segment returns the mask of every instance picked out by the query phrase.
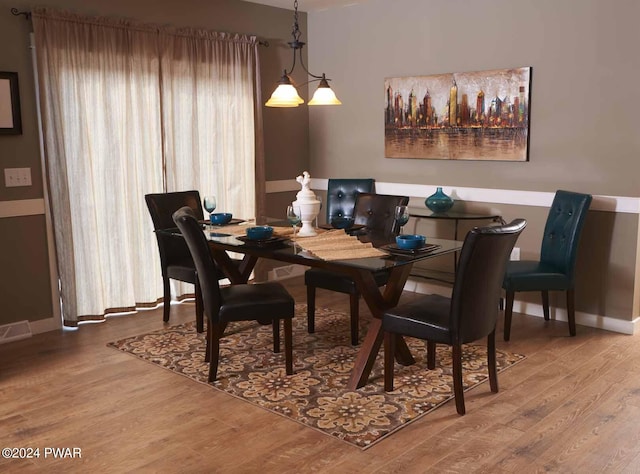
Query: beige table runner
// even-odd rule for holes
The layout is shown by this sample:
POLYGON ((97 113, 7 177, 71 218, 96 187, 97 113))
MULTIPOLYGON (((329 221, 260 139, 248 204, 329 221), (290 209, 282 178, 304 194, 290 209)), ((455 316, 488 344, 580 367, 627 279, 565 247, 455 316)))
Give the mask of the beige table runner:
POLYGON ((359 241, 357 237, 348 235, 342 230, 330 230, 313 237, 296 238, 296 244, 320 258, 324 260, 334 260, 378 257, 387 255, 386 253, 373 247, 372 243, 364 243, 359 241))
MULTIPOLYGON (((296 244, 323 260, 335 260, 364 258, 386 256, 386 253, 373 247, 371 243, 360 242, 357 237, 346 234, 343 229, 329 230, 317 229, 318 235, 311 237, 295 237, 296 244)), ((247 227, 255 225, 252 221, 247 223, 219 226, 207 225, 206 230, 210 232, 239 236, 245 235, 247 227)), ((273 226, 273 237, 282 237, 293 238, 293 227, 273 226)))

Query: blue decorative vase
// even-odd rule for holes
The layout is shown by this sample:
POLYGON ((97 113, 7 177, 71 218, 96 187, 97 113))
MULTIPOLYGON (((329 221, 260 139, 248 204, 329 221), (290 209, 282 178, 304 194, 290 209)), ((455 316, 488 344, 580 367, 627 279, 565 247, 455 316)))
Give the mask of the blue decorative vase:
POLYGON ((445 213, 453 206, 454 202, 452 198, 447 195, 442 191, 442 187, 438 187, 435 193, 427 198, 426 197, 425 203, 426 207, 430 209, 433 213, 445 213))

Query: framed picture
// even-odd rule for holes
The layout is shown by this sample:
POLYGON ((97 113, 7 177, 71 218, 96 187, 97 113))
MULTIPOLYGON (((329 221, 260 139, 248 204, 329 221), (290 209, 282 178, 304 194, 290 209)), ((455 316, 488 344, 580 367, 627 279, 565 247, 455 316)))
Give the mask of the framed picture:
POLYGON ((15 72, 0 72, 0 135, 22 134, 22 129, 18 81, 18 74, 15 72))
POLYGON ((528 161, 531 67, 410 77, 385 78, 385 158, 400 158, 452 160, 528 161))

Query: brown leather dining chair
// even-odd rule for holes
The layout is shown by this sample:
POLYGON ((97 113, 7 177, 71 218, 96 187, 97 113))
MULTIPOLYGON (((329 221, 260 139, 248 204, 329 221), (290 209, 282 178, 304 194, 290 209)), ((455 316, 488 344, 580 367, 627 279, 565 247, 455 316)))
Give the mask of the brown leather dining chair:
POLYGON ((287 375, 293 375, 292 342, 292 319, 294 315, 294 300, 282 285, 276 282, 269 282, 253 284, 236 284, 220 288, 219 283, 218 268, 213 258, 202 228, 198 223, 189 207, 184 206, 173 214, 173 220, 181 232, 190 251, 197 270, 197 277, 200 283, 204 310, 208 320, 207 329, 207 346, 205 360, 210 362, 208 382, 216 381, 219 360, 220 344, 226 325, 230 322, 255 320, 262 324, 272 324, 275 354, 280 351, 280 320, 283 320, 285 340, 285 363, 287 375))
MULTIPOLYGON (((368 193, 359 193, 356 198, 354 213, 354 224, 361 224, 365 226, 367 234, 373 237, 391 239, 399 233, 400 227, 395 220, 395 208, 399 205, 408 205, 409 197, 368 193)), ((356 346, 359 341, 359 305, 360 293, 354 280, 348 276, 317 268, 313 268, 305 271, 305 283, 307 287, 307 316, 308 332, 312 334, 315 330, 315 303, 316 287, 350 295, 350 323, 351 343, 356 346)), ((385 285, 388 280, 388 271, 379 271, 374 274, 374 279, 379 287, 385 285)))
POLYGON ((392 391, 394 387, 393 375, 396 337, 401 336, 415 337, 427 341, 427 369, 435 369, 436 344, 446 344, 452 347, 453 382, 457 413, 465 415, 462 372, 462 345, 487 336, 488 373, 492 392, 498 391, 495 343, 495 331, 498 314, 498 302, 508 260, 516 241, 526 224, 525 219, 517 219, 509 224, 498 227, 490 226, 472 229, 466 236, 461 252, 451 298, 435 295, 424 295, 410 302, 402 304, 385 312, 382 319, 382 326, 384 333, 384 381, 385 391, 392 391))
POLYGON ((352 218, 358 194, 363 193, 372 193, 374 186, 374 179, 368 178, 329 178, 327 188, 326 211, 326 223, 330 225, 334 218, 352 218))
POLYGON ((154 226, 159 252, 163 286, 163 299, 164 303, 163 320, 168 323, 170 317, 171 297, 170 279, 191 283, 195 285, 196 311, 196 323, 198 332, 203 332, 204 328, 202 302, 199 285, 196 275, 196 268, 186 243, 182 237, 162 233, 157 231, 176 227, 171 215, 182 207, 187 206, 192 209, 196 219, 204 219, 203 212, 201 205, 200 194, 196 189, 187 191, 146 194, 145 199, 154 226))

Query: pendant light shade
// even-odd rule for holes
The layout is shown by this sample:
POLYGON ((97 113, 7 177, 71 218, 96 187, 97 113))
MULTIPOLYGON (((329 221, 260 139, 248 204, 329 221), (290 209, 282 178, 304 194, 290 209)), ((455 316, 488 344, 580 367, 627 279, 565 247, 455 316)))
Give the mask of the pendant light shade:
POLYGON ((341 105, 341 101, 336 96, 329 86, 328 81, 324 73, 320 76, 310 73, 304 65, 302 54, 302 49, 305 43, 300 40, 301 33, 299 29, 298 20, 298 0, 294 0, 294 24, 292 32, 293 41, 288 43, 293 50, 293 63, 290 71, 285 70, 283 75, 279 81, 277 87, 265 105, 269 107, 296 107, 305 102, 299 95, 291 79, 292 74, 296 64, 296 56, 299 56, 299 61, 303 69, 312 79, 300 85, 302 86, 314 82, 319 81, 319 85, 308 105, 341 105))
POLYGON ((285 73, 279 82, 277 87, 265 105, 271 107, 296 107, 305 102, 299 95, 285 71, 285 73))
POLYGON ((319 105, 340 105, 342 104, 328 84, 324 76, 310 101, 309 100, 308 106, 319 105))

